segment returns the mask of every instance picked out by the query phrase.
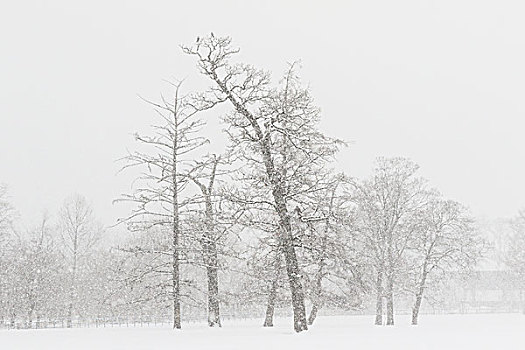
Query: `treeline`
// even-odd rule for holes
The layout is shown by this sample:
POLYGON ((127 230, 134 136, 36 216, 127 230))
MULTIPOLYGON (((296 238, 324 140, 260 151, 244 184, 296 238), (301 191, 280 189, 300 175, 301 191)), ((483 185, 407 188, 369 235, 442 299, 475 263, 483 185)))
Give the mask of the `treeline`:
POLYGON ((0 253, 0 316, 4 323, 14 327, 15 323, 24 322, 26 327, 33 327, 33 322, 44 320, 63 320, 69 328, 74 318, 84 315, 104 314, 107 310, 104 298, 112 283, 109 273, 109 252, 100 248, 100 241, 103 237, 103 227, 97 221, 89 204, 83 196, 75 195, 68 197, 56 215, 43 214, 37 225, 28 229, 15 228, 13 221, 15 212, 7 200, 7 193, 4 186, 0 196, 0 211, 2 218, 0 229, 1 246, 0 253))
POLYGON ((137 147, 123 158, 123 170, 136 167, 140 175, 133 183, 133 190, 115 201, 132 203, 133 211, 118 223, 128 230, 128 239, 106 250, 99 248, 101 227, 96 225, 85 201, 77 197, 67 201, 52 234, 46 220, 37 228, 4 243, 2 258, 5 274, 2 278, 2 314, 10 319, 60 316, 69 320, 100 315, 141 313, 172 316, 173 328, 181 328, 184 317, 204 309, 210 327, 221 326, 221 312, 240 307, 264 318, 264 326, 272 326, 275 309, 283 305, 292 306, 294 331, 305 331, 323 308, 348 310, 364 308, 373 298, 376 312, 375 324, 394 325, 395 297, 404 296, 412 300, 412 323, 417 324, 421 303, 426 294, 438 288, 449 272, 471 269, 487 249, 486 243, 479 235, 472 217, 463 205, 445 198, 418 174, 418 165, 405 158, 378 158, 371 175, 363 180, 333 170, 337 154, 345 142, 324 135, 318 127, 321 114, 309 90, 299 80, 297 64, 290 64, 278 83, 273 84, 269 73, 247 64, 234 62, 238 49, 232 46, 231 39, 211 35, 183 48, 183 52, 196 60, 198 70, 209 84, 207 90, 187 94, 180 83, 173 83, 174 95, 157 102, 150 102, 159 119, 148 135, 136 134, 137 147), (219 113, 230 143, 224 153, 211 153, 204 118, 219 113))

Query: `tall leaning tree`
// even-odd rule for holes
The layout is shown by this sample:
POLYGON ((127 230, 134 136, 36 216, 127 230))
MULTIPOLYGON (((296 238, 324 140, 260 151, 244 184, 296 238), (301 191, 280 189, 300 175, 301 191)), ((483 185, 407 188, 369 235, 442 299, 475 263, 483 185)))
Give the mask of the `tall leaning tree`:
MULTIPOLYGON (((168 255, 172 258, 167 269, 171 277, 171 294, 173 317, 173 328, 181 329, 181 277, 180 273, 182 232, 181 225, 181 214, 190 203, 187 199, 191 196, 183 197, 189 181, 187 174, 191 172, 191 153, 209 141, 200 135, 199 130, 204 126, 204 122, 198 118, 199 109, 195 108, 187 97, 181 95, 181 83, 176 83, 174 87, 174 97, 170 100, 162 98, 162 104, 149 102, 154 108, 160 118, 160 123, 153 126, 153 132, 149 135, 136 134, 135 138, 142 149, 130 153, 123 159, 126 163, 122 169, 138 168, 142 171, 134 183, 132 194, 124 194, 118 201, 125 201, 133 203, 135 207, 129 216, 119 221, 127 223, 130 230, 143 232, 155 227, 160 227, 171 232, 171 242, 167 251, 157 252, 161 255, 168 255)), ((150 253, 148 248, 136 247, 134 254, 150 253)))
POLYGON ((302 86, 296 72, 295 65, 291 65, 278 86, 272 86, 269 73, 247 64, 230 62, 239 50, 233 47, 229 37, 216 37, 212 34, 187 47, 183 47, 184 52, 196 58, 200 72, 210 80, 211 86, 208 91, 200 95, 201 103, 205 106, 227 103, 232 109, 225 119, 232 147, 245 166, 245 172, 250 174, 244 178, 245 183, 262 194, 255 204, 266 204, 275 213, 279 223, 278 237, 285 263, 291 293, 294 318, 294 328, 297 333, 308 329, 305 308, 305 294, 302 284, 291 219, 296 199, 305 194, 316 190, 315 185, 311 186, 303 177, 323 168, 332 158, 337 151, 341 143, 322 134, 317 127, 321 111, 315 106, 309 90, 302 86))

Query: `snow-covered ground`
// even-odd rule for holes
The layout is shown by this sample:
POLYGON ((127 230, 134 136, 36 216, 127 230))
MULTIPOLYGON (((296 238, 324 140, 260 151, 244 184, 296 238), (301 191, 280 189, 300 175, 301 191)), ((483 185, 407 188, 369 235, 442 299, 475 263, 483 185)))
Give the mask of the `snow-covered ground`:
POLYGON ((244 349, 248 350, 261 349, 269 350, 284 349, 401 349, 405 350, 412 349, 525 349, 525 314, 475 314, 471 315, 422 315, 419 326, 415 327, 408 325, 408 316, 397 316, 395 327, 378 327, 372 325, 373 317, 366 316, 319 317, 316 324, 307 332, 296 334, 292 331, 290 319, 276 319, 276 327, 266 329, 260 326, 261 320, 225 322, 222 329, 207 329, 204 324, 187 324, 183 331, 175 331, 167 327, 131 328, 94 328, 72 329, 20 330, 0 331, 0 349, 88 349, 92 350, 111 349, 244 349))

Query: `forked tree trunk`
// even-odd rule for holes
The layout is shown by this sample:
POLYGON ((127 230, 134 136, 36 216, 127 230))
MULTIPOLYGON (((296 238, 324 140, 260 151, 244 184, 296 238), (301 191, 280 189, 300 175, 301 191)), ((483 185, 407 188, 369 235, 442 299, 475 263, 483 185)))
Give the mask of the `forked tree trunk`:
POLYGON ((308 320, 308 325, 312 325, 316 318, 317 314, 319 310, 318 306, 315 304, 313 304, 308 320))
POLYGON ((376 289, 377 293, 376 302, 376 310, 375 325, 382 325, 383 323, 383 273, 379 270, 376 282, 376 289))
POLYGON ((214 156, 213 165, 208 186, 203 185, 197 178, 191 178, 200 189, 204 198, 205 206, 205 231, 203 235, 202 242, 204 263, 207 271, 208 295, 208 324, 211 328, 217 326, 221 328, 220 313, 218 267, 218 256, 216 236, 212 198, 212 192, 218 163, 218 159, 214 156))

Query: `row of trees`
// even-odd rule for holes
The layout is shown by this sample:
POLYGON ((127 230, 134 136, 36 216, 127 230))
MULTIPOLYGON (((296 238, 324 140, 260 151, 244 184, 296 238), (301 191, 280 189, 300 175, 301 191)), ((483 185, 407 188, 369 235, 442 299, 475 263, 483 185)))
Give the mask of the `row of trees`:
MULTIPOLYGON (((115 201, 131 203, 131 213, 118 222, 129 231, 128 238, 108 250, 99 245, 102 231, 85 199, 75 196, 66 201, 53 223, 45 216, 38 227, 23 233, 10 229, 13 210, 5 199, 5 191, 0 188, 0 230, 7 237, 2 242, 2 314, 12 320, 63 317, 71 324, 75 318, 137 313, 164 316, 170 311, 174 328, 181 329, 183 318, 205 309, 210 327, 221 327, 221 313, 242 308, 250 314, 264 316, 264 326, 272 326, 276 307, 292 306, 294 331, 306 331, 322 309, 362 309, 373 303, 376 314, 375 323, 393 325, 396 300, 407 299, 412 302, 412 323, 417 324, 423 298, 436 290, 449 273, 474 267, 486 248, 467 209, 459 203, 446 199, 418 174, 418 165, 405 158, 378 158, 371 177, 356 179, 332 169, 337 152, 346 143, 325 135, 319 130, 320 110, 315 105, 309 89, 301 84, 296 63, 290 64, 277 84, 272 84, 270 73, 246 64, 233 62, 239 50, 232 46, 230 38, 219 38, 211 34, 182 50, 196 60, 198 69, 209 85, 205 91, 184 95, 180 82, 173 85, 173 97, 150 103, 158 115, 158 122, 147 135, 136 134, 137 148, 123 158, 123 169, 140 172, 131 191, 115 201), (219 154, 210 153, 204 117, 220 113, 229 141, 227 149, 219 154)), ((523 267, 522 249, 509 256, 509 265, 523 267)), ((516 221, 515 242, 522 242, 524 219, 516 221)))
POLYGON ((319 309, 326 303, 342 307, 358 307, 366 294, 376 291, 376 324, 383 324, 383 308, 386 301, 386 325, 394 324, 394 295, 412 291, 414 296, 413 323, 416 324, 422 299, 430 280, 440 272, 473 266, 483 251, 483 242, 477 235, 467 210, 458 203, 445 199, 416 174, 418 166, 404 158, 379 159, 373 176, 361 182, 330 170, 334 157, 344 142, 325 136, 317 126, 321 115, 308 89, 301 84, 295 64, 291 64, 277 85, 272 85, 270 73, 246 64, 232 62, 239 50, 232 46, 230 38, 218 38, 212 34, 183 49, 185 53, 195 58, 200 72, 210 83, 206 91, 182 96, 177 83, 173 100, 163 99, 162 104, 151 103, 162 118, 162 124, 155 126, 153 136, 137 135, 136 139, 154 150, 131 153, 125 158, 128 167, 141 167, 144 171, 134 192, 121 198, 137 204, 137 209, 123 220, 133 232, 147 232, 157 226, 169 231, 169 239, 154 247, 137 245, 125 251, 149 257, 156 265, 142 267, 142 276, 159 275, 170 276, 159 286, 159 294, 173 302, 174 328, 181 328, 181 287, 185 280, 181 275, 181 265, 206 268, 209 326, 220 325, 218 272, 244 263, 243 272, 256 278, 248 279, 252 296, 267 295, 266 326, 272 325, 273 310, 283 286, 287 286, 292 307, 295 332, 303 331, 313 322, 319 309), (199 116, 206 112, 215 111, 220 104, 230 106, 223 119, 230 142, 226 154, 201 157, 202 149, 208 142, 201 131, 204 125, 199 116), (305 305, 307 299, 311 300, 312 308, 308 318, 305 305))
POLYGON ((100 279, 107 274, 102 267, 101 251, 97 251, 97 245, 102 237, 103 227, 97 222, 87 201, 79 195, 68 197, 53 221, 47 213, 43 214, 37 225, 28 229, 15 229, 13 222, 15 212, 7 200, 7 192, 5 188, 0 195, 2 226, 2 235, 0 261, 1 268, 0 285, 0 311, 2 318, 14 325, 16 321, 24 321, 29 328, 34 321, 56 319, 66 320, 67 326, 71 327, 73 318, 88 312, 92 315, 100 306, 102 296, 106 293, 101 293, 99 289, 104 287, 100 279))

